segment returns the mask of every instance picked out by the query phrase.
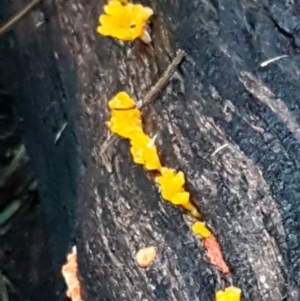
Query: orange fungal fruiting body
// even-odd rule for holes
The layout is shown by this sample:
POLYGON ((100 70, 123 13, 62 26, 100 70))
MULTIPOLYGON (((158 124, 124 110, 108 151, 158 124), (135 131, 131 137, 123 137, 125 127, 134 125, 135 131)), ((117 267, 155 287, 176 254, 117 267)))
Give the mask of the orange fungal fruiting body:
POLYGON ((241 295, 241 291, 239 288, 232 286, 229 287, 224 290, 221 290, 216 293, 216 296, 215 301, 240 301, 241 295))
POLYGON ((146 170, 157 170, 162 174, 156 178, 156 182, 161 186, 162 197, 173 204, 181 206, 191 213, 194 217, 199 218, 200 216, 198 210, 190 201, 190 194, 183 187, 185 180, 183 172, 176 173, 173 169, 162 167, 158 155, 157 148, 149 136, 143 132, 141 113, 136 106, 134 101, 125 91, 120 92, 109 101, 108 105, 111 110, 111 117, 108 126, 113 133, 130 140, 131 147, 130 151, 135 163, 143 165, 146 170))
POLYGON ((105 36, 109 36, 125 41, 131 41, 139 38, 148 43, 148 36, 145 30, 145 24, 153 14, 153 10, 151 8, 145 7, 140 4, 134 4, 126 1, 112 0, 104 7, 105 14, 102 14, 99 18, 100 24, 97 29, 98 33, 105 36))
POLYGON ((191 205, 189 197, 190 197, 189 193, 183 188, 184 183, 185 185, 185 180, 183 172, 176 173, 176 171, 170 168, 163 167, 161 170, 161 175, 157 177, 155 181, 160 185, 161 189, 162 197, 166 200, 170 202, 175 205, 180 205, 189 208, 191 205))
POLYGON ((80 284, 78 278, 77 257, 76 247, 73 247, 72 253, 67 256, 67 262, 62 268, 62 273, 64 278, 67 285, 67 290, 66 295, 73 301, 81 301, 81 293, 80 284))
POLYGON ((135 107, 135 103, 126 92, 119 92, 113 99, 109 101, 108 105, 111 110, 112 114, 109 123, 108 121, 108 126, 111 132, 125 138, 131 139, 137 132, 142 132, 142 123, 141 114, 138 108, 135 107))
POLYGON ((175 205, 179 205, 181 206, 191 213, 194 217, 199 218, 199 214, 197 208, 191 203, 190 198, 190 194, 183 187, 185 183, 185 180, 183 172, 176 173, 176 171, 170 168, 163 167, 161 170, 161 175, 157 177, 155 181, 160 185, 161 189, 162 197, 166 200, 170 202, 175 205))
POLYGON ((183 186, 185 183, 184 174, 181 172, 176 173, 174 169, 163 167, 161 170, 161 176, 156 177, 156 182, 160 185, 161 189, 162 196, 164 199, 169 201, 177 205, 181 205, 186 204, 189 200, 189 194, 187 193, 183 193, 185 192, 183 186))
POLYGON ((198 221, 194 223, 192 227, 192 231, 196 234, 200 235, 203 238, 208 238, 211 234, 210 230, 206 227, 205 223, 198 221))
POLYGON ((130 150, 135 163, 138 164, 143 164, 147 171, 148 170, 161 170, 161 164, 158 155, 156 146, 152 143, 151 144, 152 141, 149 136, 142 132, 139 132, 131 138, 131 148, 130 150))
MULTIPOLYGON (((173 204, 181 206, 190 212, 195 218, 199 219, 200 215, 196 207, 190 202, 190 194, 184 189, 185 179, 183 172, 177 172, 173 169, 161 166, 156 147, 153 140, 145 134, 143 130, 141 113, 135 104, 134 100, 125 92, 119 92, 116 96, 111 99, 108 104, 111 111, 111 117, 108 126, 113 133, 130 140, 131 147, 130 151, 135 163, 143 165, 148 170, 155 170, 159 171, 160 175, 156 177, 155 181, 160 185, 162 197, 173 204)), ((207 251, 207 255, 213 265, 217 267, 226 275, 230 273, 229 267, 225 263, 219 243, 203 222, 198 221, 193 224, 192 228, 193 232, 201 236, 204 240, 204 245, 207 251)))
POLYGON ((138 164, 142 164, 146 170, 161 170, 161 164, 158 156, 157 149, 150 137, 143 132, 141 113, 135 105, 134 100, 125 92, 119 92, 114 98, 109 101, 108 105, 112 113, 108 126, 113 133, 130 140, 131 146, 131 154, 135 163, 138 164))

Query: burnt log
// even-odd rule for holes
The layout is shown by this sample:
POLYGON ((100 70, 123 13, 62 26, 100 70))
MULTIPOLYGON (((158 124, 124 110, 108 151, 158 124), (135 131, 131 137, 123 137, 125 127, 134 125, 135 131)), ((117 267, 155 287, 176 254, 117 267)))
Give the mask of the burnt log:
MULTIPOLYGON (((230 281, 242 290, 242 301, 298 301, 300 297, 300 130, 299 85, 300 63, 298 53, 298 5, 282 5, 280 1, 217 0, 165 1, 153 0, 142 3, 155 11, 150 28, 152 40, 150 46, 138 41, 124 43, 97 35, 98 16, 103 10, 104 1, 63 0, 45 0, 2 37, 1 77, 3 84, 18 101, 18 110, 23 118, 24 139, 33 162, 39 183, 39 190, 50 237, 53 270, 57 295, 42 300, 65 300, 65 288, 60 269, 72 245, 77 244, 80 276, 84 301, 117 300, 214 300, 215 292, 230 281), (175 55, 177 49, 183 49, 186 55, 167 86, 143 113, 146 131, 151 135, 158 133, 157 144, 162 164, 185 172, 188 189, 203 218, 212 228, 222 247, 224 256, 232 273, 227 279, 209 262, 201 240, 192 234, 185 212, 163 201, 150 175, 131 161, 128 141, 119 139, 107 150, 108 166, 99 154, 108 134, 106 123, 109 118, 107 103, 117 92, 124 90, 140 101, 158 79, 175 55), (145 271, 135 263, 135 252, 146 245, 155 245, 159 253, 154 263, 145 271), (268 65, 260 63, 281 55, 289 55, 268 65)), ((7 1, 3 5, 3 19, 21 9, 26 1, 7 1)))

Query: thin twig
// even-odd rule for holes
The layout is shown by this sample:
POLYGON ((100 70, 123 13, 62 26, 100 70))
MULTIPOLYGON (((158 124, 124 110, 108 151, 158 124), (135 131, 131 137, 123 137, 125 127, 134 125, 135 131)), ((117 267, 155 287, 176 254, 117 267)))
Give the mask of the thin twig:
POLYGON ((152 88, 145 96, 143 104, 139 107, 142 109, 142 108, 147 106, 150 102, 154 100, 156 96, 166 85, 178 66, 182 60, 185 54, 183 50, 179 49, 177 52, 175 57, 163 74, 158 81, 152 88))
POLYGON ((1 27, 0 28, 0 35, 2 35, 12 28, 13 24, 14 25, 29 12, 30 12, 31 9, 42 1, 43 0, 34 0, 26 6, 19 12, 9 20, 6 24, 1 27))
MULTIPOLYGON (((177 67, 183 59, 184 55, 185 54, 183 50, 179 49, 176 53, 175 57, 163 74, 159 79, 157 82, 144 97, 144 101, 139 107, 139 109, 142 109, 149 105, 156 97, 159 92, 164 88, 170 79, 177 67)), ((100 155, 102 159, 103 164, 105 165, 109 173, 112 171, 106 155, 105 154, 108 148, 116 141, 117 137, 118 136, 109 136, 103 144, 100 151, 100 155)))

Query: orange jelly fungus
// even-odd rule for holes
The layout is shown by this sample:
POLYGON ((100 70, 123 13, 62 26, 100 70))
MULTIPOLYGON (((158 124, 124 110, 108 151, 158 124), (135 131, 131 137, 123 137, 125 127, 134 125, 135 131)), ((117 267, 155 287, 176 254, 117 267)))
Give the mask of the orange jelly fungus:
POLYGON ((185 180, 183 172, 176 173, 176 171, 170 168, 163 167, 161 170, 161 175, 154 180, 161 186, 161 190, 162 196, 165 200, 170 201, 172 204, 181 206, 191 213, 195 217, 199 219, 200 215, 197 209, 190 201, 190 195, 183 187, 185 180))
POLYGON ((142 127, 142 123, 141 114, 138 108, 136 108, 134 100, 130 98, 130 96, 125 92, 119 92, 113 99, 109 101, 108 105, 111 110, 112 114, 109 123, 108 121, 108 126, 111 131, 112 132, 124 138, 128 138, 129 139, 135 136, 137 132, 143 133, 142 127))
POLYGON ((241 299, 241 291, 239 288, 232 286, 231 286, 223 290, 217 291, 215 299, 215 301, 240 301, 241 299))
POLYGON ((109 129, 115 134, 130 140, 131 146, 131 153, 135 163, 144 165, 145 169, 150 170, 161 170, 161 164, 158 156, 157 149, 150 137, 143 132, 141 114, 134 101, 126 92, 119 92, 113 99, 109 101, 108 105, 111 110, 111 118, 108 124, 109 129))
POLYGON ((206 227, 205 223, 198 221, 194 223, 192 227, 192 231, 196 234, 200 235, 203 238, 208 238, 211 234, 210 230, 206 227))
POLYGON ((133 159, 136 164, 142 164, 148 170, 161 170, 161 164, 157 153, 157 149, 156 147, 152 142, 149 136, 148 136, 142 132, 139 132, 131 138, 131 149, 130 149, 133 159))
POLYGON ((145 42, 149 42, 149 38, 147 33, 145 29, 145 24, 153 14, 153 10, 151 8, 142 6, 141 4, 136 4, 130 3, 126 1, 112 0, 104 7, 105 14, 102 14, 99 18, 100 24, 97 29, 98 33, 105 36, 109 36, 125 41, 131 41, 139 38, 145 42))
POLYGON ((184 190, 183 185, 185 184, 185 180, 184 175, 181 171, 177 173, 174 169, 163 167, 161 170, 161 175, 157 177, 155 181, 161 186, 161 190, 162 196, 164 199, 169 201, 176 205, 184 205, 188 203, 189 201, 189 193, 184 190))
POLYGON ((132 108, 135 108, 135 102, 126 92, 122 91, 115 95, 115 97, 108 102, 108 105, 111 110, 119 110, 123 109, 124 110, 132 108))
POLYGON ((73 301, 80 301, 82 300, 81 296, 81 292, 80 285, 78 278, 77 260, 77 256, 76 247, 73 247, 72 253, 67 256, 67 262, 62 268, 62 273, 64 278, 67 285, 67 290, 66 295, 73 301))
POLYGON ((207 255, 210 260, 211 263, 217 267, 222 271, 222 273, 226 275, 230 273, 229 267, 226 264, 223 258, 223 257, 220 245, 219 244, 215 237, 212 235, 211 234, 208 238, 204 239, 204 247, 205 247, 207 251, 207 255))

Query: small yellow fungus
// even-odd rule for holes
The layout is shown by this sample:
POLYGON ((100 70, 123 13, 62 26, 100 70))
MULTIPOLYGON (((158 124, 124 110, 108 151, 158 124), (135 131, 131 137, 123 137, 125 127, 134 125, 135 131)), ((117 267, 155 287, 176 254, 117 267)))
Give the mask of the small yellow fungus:
POLYGON ((223 290, 217 291, 215 301, 240 301, 241 295, 241 291, 239 288, 232 286, 231 286, 223 290))
POLYGON ((210 230, 206 227, 205 223, 197 221, 197 222, 194 223, 192 227, 192 231, 196 234, 197 234, 204 238, 208 238, 211 234, 210 230))
POLYGON ((109 36, 125 41, 131 41, 139 38, 146 42, 147 42, 147 34, 145 31, 145 24, 153 14, 153 10, 151 8, 145 7, 140 4, 135 4, 124 1, 112 0, 104 7, 105 14, 102 14, 99 18, 100 24, 97 29, 98 33, 105 36, 109 36))
POLYGON ((156 147, 152 139, 143 132, 141 114, 134 101, 126 92, 120 92, 109 101, 108 105, 112 112, 112 114, 108 126, 113 133, 130 140, 131 146, 131 153, 135 163, 144 165, 147 170, 161 170, 161 164, 158 156, 156 147))
POLYGON ((131 138, 131 149, 130 149, 133 159, 136 164, 143 164, 147 171, 148 170, 161 170, 161 164, 157 153, 157 149, 155 145, 149 142, 151 142, 151 138, 144 133, 142 132, 136 132, 131 138))
POLYGON ((109 108, 112 110, 124 110, 135 107, 135 102, 129 95, 129 94, 124 91, 120 91, 122 92, 117 93, 108 103, 109 108))
POLYGON ((124 138, 132 138, 136 133, 141 132, 142 132, 142 122, 139 115, 139 112, 134 109, 125 113, 123 111, 121 112, 117 111, 112 113, 112 115, 110 121, 108 122, 108 126, 112 133, 116 134, 124 138))
POLYGON ((188 192, 184 191, 182 192, 176 193, 172 199, 171 198, 171 202, 175 205, 184 205, 188 203, 189 201, 190 194, 188 192))
POLYGON ((185 180, 183 172, 179 171, 181 172, 176 173, 176 171, 170 168, 165 168, 165 167, 161 169, 161 176, 158 176, 155 181, 161 186, 161 190, 162 196, 165 200, 169 201, 176 205, 184 205, 189 203, 189 193, 184 190, 183 185, 185 184, 185 180))
POLYGON ((177 193, 184 192, 184 190, 182 186, 185 184, 184 174, 181 172, 176 173, 176 171, 170 168, 163 167, 161 171, 161 176, 156 177, 156 182, 161 185, 162 194, 163 198, 169 201, 173 200, 172 199, 177 193))
POLYGON ((131 138, 136 135, 136 133, 142 132, 142 121, 141 114, 138 108, 135 107, 135 103, 126 92, 120 92, 113 98, 109 101, 108 106, 112 110, 112 114, 109 123, 108 121, 108 126, 111 131, 112 132, 124 138, 131 138))

